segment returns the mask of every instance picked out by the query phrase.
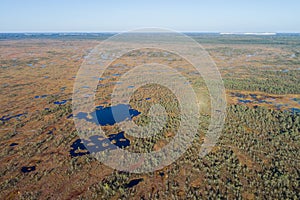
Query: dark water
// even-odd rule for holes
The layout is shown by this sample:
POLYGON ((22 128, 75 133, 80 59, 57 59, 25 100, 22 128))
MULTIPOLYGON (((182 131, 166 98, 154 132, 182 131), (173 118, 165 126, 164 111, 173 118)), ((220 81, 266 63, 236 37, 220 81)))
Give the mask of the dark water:
POLYGON ((48 96, 46 95, 42 95, 40 96, 35 96, 36 99, 41 98, 46 98, 48 96))
POLYGON ((298 103, 299 105, 300 103, 300 98, 293 98, 292 100, 298 103))
POLYGON ((135 186, 141 182, 142 180, 143 182, 143 178, 138 178, 140 179, 134 179, 130 181, 130 182, 125 185, 125 188, 131 188, 135 186))
POLYGON ((71 114, 67 116, 67 120, 68 119, 73 117, 73 114, 71 114))
POLYGON ((247 100, 239 99, 238 98, 238 102, 241 103, 246 103, 244 104, 249 103, 260 103, 273 104, 273 102, 271 102, 264 100, 259 99, 253 100, 249 100, 245 99, 247 100))
POLYGON ((26 113, 22 114, 18 114, 13 116, 6 115, 1 117, 0 120, 1 121, 6 122, 4 121, 9 121, 9 120, 14 118, 18 118, 26 114, 26 113))
POLYGON ((236 93, 232 92, 231 95, 234 96, 241 98, 245 98, 248 96, 240 93, 236 93))
POLYGON ((257 97, 257 95, 255 94, 249 94, 252 98, 256 99, 257 97))
MULTIPOLYGON (((100 152, 106 150, 112 150, 118 148, 124 148, 130 145, 130 141, 124 136, 124 132, 119 132, 121 133, 113 134, 109 135, 107 139, 102 136, 96 135, 90 137, 86 140, 77 139, 71 146, 70 154, 73 157, 85 155, 87 154, 100 152)), ((79 119, 83 119, 90 122, 94 123, 98 123, 102 126, 109 125, 113 125, 120 122, 127 120, 131 120, 131 118, 140 114, 137 110, 133 109, 128 105, 122 104, 117 105, 109 107, 98 106, 94 112, 90 114, 91 116, 89 118, 87 113, 79 112, 75 117, 79 119)))
POLYGON ((90 136, 88 140, 84 140, 78 139, 71 145, 70 156, 75 157, 85 155, 87 154, 100 152, 106 150, 111 150, 119 148, 124 148, 128 146, 130 146, 130 140, 129 140, 124 136, 124 132, 121 132, 117 134, 112 134, 107 137, 109 138, 104 138, 103 136, 95 135, 94 136, 90 136), (114 141, 114 144, 112 144, 112 141, 114 141))
POLYGON ((23 173, 27 173, 33 171, 37 170, 36 169, 36 167, 34 166, 27 167, 25 166, 21 168, 21 170, 23 173))
POLYGON ((118 123, 126 120, 130 120, 133 119, 131 118, 140 114, 141 113, 134 109, 131 109, 129 105, 121 104, 118 105, 104 108, 105 107, 98 107, 98 110, 97 108, 96 113, 97 119, 100 125, 113 125, 116 123, 118 123))
POLYGON ((129 141, 126 137, 125 139, 124 132, 121 132, 117 134, 113 134, 109 135, 109 138, 107 138, 111 141, 115 141, 114 145, 120 148, 124 148, 128 146, 130 146, 130 139, 129 141))
POLYGON ((90 151, 89 153, 86 147, 85 147, 81 139, 77 139, 71 146, 70 155, 73 157, 81 156, 83 155, 90 154, 90 151))
POLYGON ((273 102, 272 101, 275 100, 275 99, 269 96, 263 96, 260 98, 257 97, 257 94, 253 94, 245 95, 247 94, 236 93, 232 92, 231 95, 239 98, 238 101, 240 103, 245 103, 243 104, 251 103, 255 103, 260 104, 264 103, 269 104, 273 104, 273 102), (247 99, 244 98, 248 98, 251 97, 251 100, 247 99), (272 100, 270 101, 266 101, 268 100, 272 100))
POLYGON ((162 177, 165 175, 164 172, 159 172, 159 175, 162 177))
POLYGON ((253 101, 249 100, 245 100, 239 99, 237 100, 241 103, 251 103, 253 101))
POLYGON ((271 104, 273 103, 265 100, 258 100, 258 103, 262 103, 271 104))
POLYGON ((63 100, 61 101, 55 101, 54 104, 59 105, 61 105, 66 104, 67 100, 63 100))
POLYGON ((122 104, 118 104, 118 105, 110 107, 106 107, 100 106, 96 107, 96 111, 92 113, 91 112, 92 119, 89 119, 87 113, 80 112, 76 117, 79 119, 84 119, 87 121, 93 122, 94 123, 98 122, 101 126, 109 125, 113 125, 120 122, 127 120, 133 119, 131 118, 140 114, 140 112, 134 109, 130 108, 130 106, 128 105, 122 104))
POLYGON ((11 147, 16 146, 19 144, 17 143, 11 143, 10 145, 11 147))
POLYGON ((300 109, 298 108, 291 108, 292 113, 300 113, 300 109))

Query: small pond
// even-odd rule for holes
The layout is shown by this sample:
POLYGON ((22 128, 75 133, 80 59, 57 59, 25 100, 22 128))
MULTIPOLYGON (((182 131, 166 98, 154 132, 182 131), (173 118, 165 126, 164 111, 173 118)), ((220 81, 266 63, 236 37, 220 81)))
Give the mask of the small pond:
POLYGON ((140 179, 134 179, 130 181, 130 182, 125 185, 125 188, 131 188, 135 186, 141 182, 142 180, 143 182, 143 178, 138 178, 140 179))
POLYGON ((100 152, 106 150, 111 150, 119 148, 124 148, 128 146, 130 146, 130 140, 129 140, 124 136, 124 132, 119 132, 121 133, 113 134, 109 135, 108 138, 104 138, 103 136, 97 135, 90 136, 89 139, 85 140, 77 139, 71 146, 70 154, 73 158, 74 157, 85 155, 87 154, 100 152))
POLYGON ((28 166, 30 167, 23 166, 21 169, 22 172, 24 173, 28 173, 36 170, 36 167, 34 166, 28 166))
POLYGON ((109 107, 105 107, 101 106, 96 107, 96 112, 95 110, 92 114, 91 112, 92 119, 88 119, 88 114, 82 112, 78 113, 76 117, 79 119, 84 119, 87 121, 93 122, 94 123, 98 122, 101 126, 109 125, 113 125, 120 122, 127 120, 133 119, 131 118, 140 114, 140 112, 134 109, 132 109, 129 105, 121 104, 117 104, 119 105, 109 107))

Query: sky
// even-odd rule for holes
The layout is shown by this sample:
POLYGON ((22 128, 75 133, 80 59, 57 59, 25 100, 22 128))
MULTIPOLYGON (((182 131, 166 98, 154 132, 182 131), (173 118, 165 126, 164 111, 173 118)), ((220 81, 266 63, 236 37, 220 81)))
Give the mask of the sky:
POLYGON ((0 32, 119 32, 146 27, 155 27, 172 29, 176 31, 187 32, 296 32, 300 32, 300 0, 189 0, 93 0, 0 0, 0 32))

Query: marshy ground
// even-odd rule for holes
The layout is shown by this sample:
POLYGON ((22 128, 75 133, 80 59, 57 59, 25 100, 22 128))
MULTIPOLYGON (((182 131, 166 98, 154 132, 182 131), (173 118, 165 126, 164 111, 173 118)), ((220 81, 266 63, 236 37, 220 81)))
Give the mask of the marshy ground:
POLYGON ((218 143, 210 153, 203 158, 199 158, 199 152, 209 121, 210 102, 207 88, 203 80, 186 61, 174 55, 166 55, 162 52, 150 50, 132 52, 111 65, 102 77, 94 77, 98 80, 94 113, 82 113, 73 117, 72 110, 72 102, 73 86, 78 69, 91 50, 102 41, 103 36, 86 38, 57 36, 23 37, 18 38, 0 35, 0 143, 1 147, 0 160, 0 199, 7 199, 69 199, 73 198, 84 199, 100 198, 105 199, 151 199, 234 198, 274 198, 299 199, 300 159, 300 144, 299 140, 300 120, 300 36, 281 35, 275 36, 222 36, 201 34, 192 36, 207 50, 218 67, 224 81, 228 106, 225 126, 218 143), (179 125, 179 111, 176 96, 166 88, 154 84, 139 88, 134 85, 124 85, 136 90, 128 104, 111 105, 110 95, 115 85, 124 83, 118 81, 124 73, 148 59, 172 66, 186 76, 203 104, 201 114, 200 128, 191 148, 173 164, 158 171, 146 174, 134 174, 116 171, 100 163, 90 153, 116 147, 111 144, 133 152, 144 152, 157 151, 172 139, 179 125), (168 115, 167 124, 160 133, 149 139, 137 139, 119 130, 118 123, 127 120, 133 120, 136 124, 143 125, 149 123, 148 111, 151 105, 158 103, 164 106, 168 115), (79 138, 73 120, 75 118, 92 122, 97 120, 102 127, 107 137, 91 136, 86 140, 79 138), (120 115, 117 120, 112 118, 110 109, 114 106, 121 110, 130 108, 129 116, 120 115))

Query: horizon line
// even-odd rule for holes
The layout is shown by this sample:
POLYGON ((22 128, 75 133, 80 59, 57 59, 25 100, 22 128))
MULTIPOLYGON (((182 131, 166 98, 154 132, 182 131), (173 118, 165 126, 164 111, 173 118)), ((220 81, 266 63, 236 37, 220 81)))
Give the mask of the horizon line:
MULTIPOLYGON (((51 34, 55 33, 68 34, 74 34, 85 33, 89 34, 104 33, 117 33, 115 34, 121 33, 125 33, 130 31, 0 31, 0 34, 8 34, 12 33, 17 34, 51 34)), ((280 33, 300 34, 300 32, 288 31, 270 32, 272 31, 261 31, 257 32, 253 31, 248 31, 244 32, 240 31, 235 32, 225 31, 226 32, 222 31, 176 31, 174 32, 183 33, 210 33, 226 35, 235 34, 244 34, 248 35, 261 34, 282 34, 280 33)))

